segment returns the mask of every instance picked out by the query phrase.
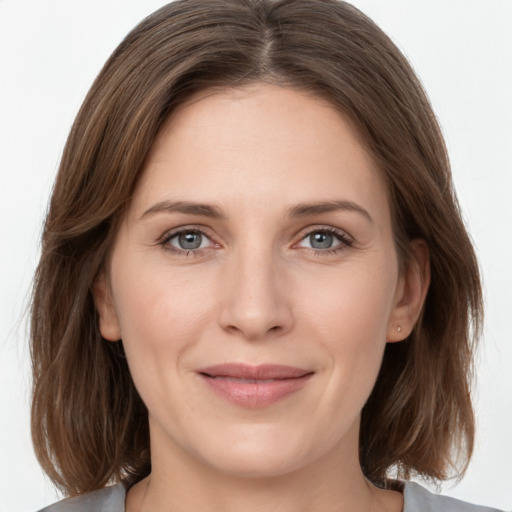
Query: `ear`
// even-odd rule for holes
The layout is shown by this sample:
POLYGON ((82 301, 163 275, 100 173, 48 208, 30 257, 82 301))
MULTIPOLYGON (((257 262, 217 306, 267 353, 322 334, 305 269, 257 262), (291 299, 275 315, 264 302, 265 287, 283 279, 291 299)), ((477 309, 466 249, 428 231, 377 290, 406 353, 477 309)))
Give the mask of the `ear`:
POLYGON ((428 246, 425 240, 419 239, 415 239, 409 243, 410 253, 406 268, 400 277, 395 296, 394 305, 389 319, 387 331, 387 342, 393 342, 402 341, 410 335, 420 315, 426 296, 430 282, 430 263, 428 246))
POLYGON ((121 331, 116 311, 113 302, 111 289, 105 272, 103 269, 96 279, 93 286, 93 295, 95 306, 99 316, 99 329, 102 336, 106 339, 112 341, 119 341, 121 338, 121 331))

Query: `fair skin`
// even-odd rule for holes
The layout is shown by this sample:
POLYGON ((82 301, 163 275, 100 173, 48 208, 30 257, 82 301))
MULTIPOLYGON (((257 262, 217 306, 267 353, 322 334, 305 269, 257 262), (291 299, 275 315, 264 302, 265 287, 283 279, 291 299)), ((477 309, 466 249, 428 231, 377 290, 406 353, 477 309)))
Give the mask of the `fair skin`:
POLYGON ((428 254, 422 241, 411 243, 412 259, 405 272, 399 273, 386 188, 381 177, 348 123, 323 100, 288 88, 261 84, 198 96, 175 111, 160 132, 145 163, 143 175, 115 241, 107 268, 95 283, 95 300, 100 316, 100 330, 106 339, 116 341, 122 338, 133 379, 149 411, 152 463, 152 475, 129 490, 126 511, 317 511, 402 511, 403 499, 399 492, 378 490, 365 480, 358 461, 358 435, 361 410, 376 380, 386 343, 401 341, 411 332, 422 306, 428 284, 428 254), (257 380, 205 374, 202 370, 226 363, 240 363, 251 370, 260 365, 287 365, 305 374, 295 378, 257 380), (292 391, 281 394, 281 382, 290 382, 292 391))

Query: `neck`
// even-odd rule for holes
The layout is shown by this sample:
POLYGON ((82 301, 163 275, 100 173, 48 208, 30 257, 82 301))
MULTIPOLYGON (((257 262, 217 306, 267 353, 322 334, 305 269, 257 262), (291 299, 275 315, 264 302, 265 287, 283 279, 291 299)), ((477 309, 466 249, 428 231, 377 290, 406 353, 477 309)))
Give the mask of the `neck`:
POLYGON ((352 453, 339 453, 339 448, 310 464, 285 474, 250 477, 222 472, 183 453, 171 457, 167 450, 160 457, 156 454, 164 452, 152 450, 152 474, 128 491, 126 512, 146 512, 150 511, 167 512, 198 510, 205 512, 277 512, 309 512, 313 511, 332 512, 367 512, 402 511, 403 496, 393 491, 382 491, 368 483, 361 471, 356 450, 352 453), (182 459, 177 464, 168 465, 170 460, 176 462, 176 458, 182 459))

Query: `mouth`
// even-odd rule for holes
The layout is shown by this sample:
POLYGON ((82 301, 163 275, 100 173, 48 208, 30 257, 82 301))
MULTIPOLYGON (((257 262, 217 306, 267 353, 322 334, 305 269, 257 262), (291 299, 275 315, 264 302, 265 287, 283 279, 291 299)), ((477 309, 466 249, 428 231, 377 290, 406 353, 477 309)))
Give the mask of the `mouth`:
POLYGON ((227 363, 197 370, 199 375, 213 392, 234 404, 248 408, 262 408, 275 403, 302 389, 313 375, 313 371, 289 366, 268 364, 255 366, 239 363, 227 363))

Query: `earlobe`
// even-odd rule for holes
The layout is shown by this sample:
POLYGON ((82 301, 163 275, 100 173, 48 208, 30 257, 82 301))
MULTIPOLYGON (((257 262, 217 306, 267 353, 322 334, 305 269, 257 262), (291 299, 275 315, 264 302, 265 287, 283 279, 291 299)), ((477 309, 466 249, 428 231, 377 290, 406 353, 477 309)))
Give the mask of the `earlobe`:
POLYGON ((104 338, 111 341, 119 341, 121 338, 121 331, 116 311, 113 303, 111 290, 104 270, 102 270, 96 279, 93 285, 93 296, 95 305, 99 318, 99 329, 102 336, 104 338))
POLYGON ((395 298, 395 303, 389 320, 387 332, 387 342, 393 342, 402 341, 408 337, 412 331, 419 317, 423 307, 430 282, 430 263, 428 246, 425 240, 419 239, 415 239, 409 243, 410 254, 406 269, 400 279, 395 298))

